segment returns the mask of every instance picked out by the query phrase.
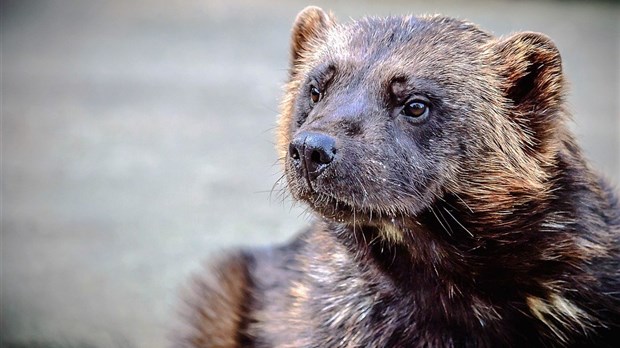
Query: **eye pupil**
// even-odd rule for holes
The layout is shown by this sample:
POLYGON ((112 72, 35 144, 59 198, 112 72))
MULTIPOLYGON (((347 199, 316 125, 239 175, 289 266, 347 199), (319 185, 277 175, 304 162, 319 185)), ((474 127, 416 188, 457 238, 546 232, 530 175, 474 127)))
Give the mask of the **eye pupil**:
POLYGON ((322 97, 321 92, 318 88, 313 86, 310 91, 310 96, 313 103, 317 103, 321 98, 322 97))
POLYGON ((428 108, 426 104, 422 102, 418 101, 414 101, 405 105, 402 112, 405 116, 418 118, 423 116, 428 112, 428 108))

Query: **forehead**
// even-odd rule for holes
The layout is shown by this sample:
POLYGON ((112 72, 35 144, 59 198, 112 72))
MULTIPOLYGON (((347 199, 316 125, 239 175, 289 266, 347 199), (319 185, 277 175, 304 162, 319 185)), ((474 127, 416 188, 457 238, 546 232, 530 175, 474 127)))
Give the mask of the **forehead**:
POLYGON ((318 58, 323 62, 330 62, 338 66, 359 72, 378 68, 383 75, 397 75, 407 72, 415 71, 418 76, 430 76, 435 75, 446 69, 471 68, 483 51, 483 47, 492 37, 472 24, 454 19, 443 17, 421 17, 407 16, 405 17, 367 18, 351 23, 334 26, 326 37, 326 41, 318 53, 318 58))

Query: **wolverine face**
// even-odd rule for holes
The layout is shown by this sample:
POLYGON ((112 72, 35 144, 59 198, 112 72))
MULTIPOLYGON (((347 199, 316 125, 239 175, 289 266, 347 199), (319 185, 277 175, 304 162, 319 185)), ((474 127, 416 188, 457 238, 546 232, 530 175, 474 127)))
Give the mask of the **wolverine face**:
POLYGON ((373 223, 405 216, 414 216, 439 200, 447 193, 463 192, 462 177, 480 176, 477 169, 479 163, 485 163, 498 170, 510 170, 509 166, 501 167, 511 159, 496 155, 497 142, 505 142, 507 147, 522 147, 523 139, 511 139, 521 131, 502 114, 504 97, 499 86, 501 81, 491 67, 491 36, 467 23, 442 17, 369 19, 345 25, 334 24, 333 19, 320 10, 312 8, 301 13, 293 29, 292 59, 289 82, 280 123, 279 149, 282 156, 289 188, 295 198, 308 203, 313 210, 328 218, 341 221, 373 223))
MULTIPOLYGON (((463 138, 455 135, 463 126, 473 108, 454 97, 455 80, 446 77, 459 74, 453 70, 461 68, 437 63, 437 57, 460 54, 449 50, 446 43, 428 42, 437 39, 425 22, 414 18, 356 22, 348 27, 331 27, 326 29, 325 36, 307 52, 292 78, 296 81, 291 116, 287 126, 289 142, 286 149, 285 170, 290 189, 295 197, 306 202, 321 215, 341 220, 357 219, 370 222, 402 215, 413 215, 443 195, 442 191, 455 176, 467 146, 463 138)), ((484 40, 484 34, 478 33, 476 40, 484 40)), ((477 68, 473 64, 465 67, 473 70, 477 68)))
POLYGON ((446 176, 452 169, 444 158, 458 157, 458 144, 455 138, 443 140, 447 107, 442 101, 442 91, 427 81, 418 81, 405 75, 385 76, 381 60, 369 66, 363 61, 344 61, 331 58, 327 64, 311 69, 300 86, 295 103, 295 118, 291 125, 291 139, 286 160, 286 171, 290 186, 295 196, 307 202, 321 214, 346 219, 356 215, 362 220, 389 216, 414 213, 435 199, 446 176), (449 153, 438 147, 443 142, 449 153))

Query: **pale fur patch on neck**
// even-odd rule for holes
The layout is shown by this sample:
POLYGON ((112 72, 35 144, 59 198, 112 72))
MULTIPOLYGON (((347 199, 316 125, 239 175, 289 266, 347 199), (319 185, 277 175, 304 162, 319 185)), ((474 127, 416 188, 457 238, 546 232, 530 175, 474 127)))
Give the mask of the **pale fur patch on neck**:
POLYGON ((572 303, 561 295, 556 293, 552 293, 547 300, 534 296, 530 296, 526 298, 526 302, 532 314, 549 328, 558 339, 565 343, 569 343, 568 338, 566 334, 568 330, 573 330, 580 329, 584 332, 590 331, 594 323, 594 319, 586 312, 572 303))
POLYGON ((400 244, 403 243, 403 232, 394 225, 388 223, 386 224, 380 228, 381 236, 387 240, 388 241, 396 244, 400 244))

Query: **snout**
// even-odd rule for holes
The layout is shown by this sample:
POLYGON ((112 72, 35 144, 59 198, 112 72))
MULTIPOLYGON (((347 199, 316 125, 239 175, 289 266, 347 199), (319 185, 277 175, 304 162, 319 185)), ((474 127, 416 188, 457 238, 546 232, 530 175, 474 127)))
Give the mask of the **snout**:
POLYGON ((288 154, 292 163, 299 175, 305 177, 309 183, 313 181, 323 173, 330 165, 334 160, 337 151, 336 146, 336 142, 333 137, 323 133, 311 132, 300 132, 289 145, 289 150, 288 154))

